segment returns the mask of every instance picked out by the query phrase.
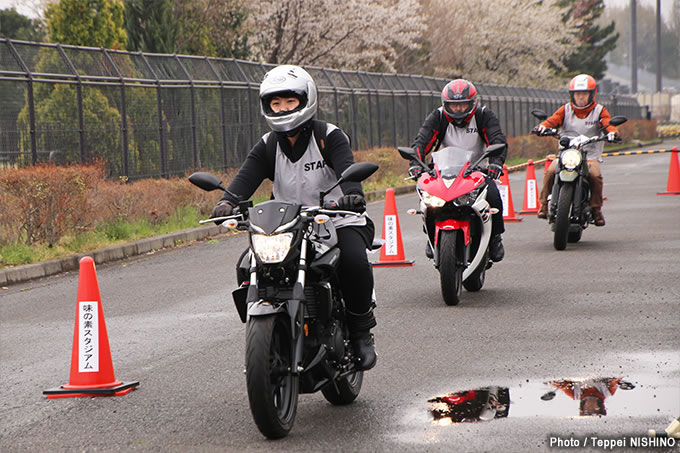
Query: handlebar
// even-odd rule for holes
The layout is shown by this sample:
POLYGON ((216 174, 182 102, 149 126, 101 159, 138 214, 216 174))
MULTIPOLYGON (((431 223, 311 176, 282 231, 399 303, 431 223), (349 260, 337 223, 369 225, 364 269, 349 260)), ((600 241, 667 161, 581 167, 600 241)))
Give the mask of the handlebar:
MULTIPOLYGON (((324 214, 330 217, 345 216, 354 216, 358 217, 362 214, 352 211, 332 209, 326 207, 322 208, 318 206, 301 206, 301 213, 306 215, 311 214, 312 217, 318 214, 324 214)), ((199 224, 205 224, 219 221, 219 222, 223 223, 233 219, 238 221, 234 224, 232 221, 231 225, 224 225, 228 228, 241 229, 247 229, 250 223, 248 220, 245 220, 243 214, 238 214, 229 216, 217 217, 199 220, 199 224)))

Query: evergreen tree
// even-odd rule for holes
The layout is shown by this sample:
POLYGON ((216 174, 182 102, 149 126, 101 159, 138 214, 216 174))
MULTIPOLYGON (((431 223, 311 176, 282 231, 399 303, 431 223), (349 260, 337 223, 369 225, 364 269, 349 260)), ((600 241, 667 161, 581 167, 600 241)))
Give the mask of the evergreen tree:
POLYGON ((615 49, 619 35, 615 30, 615 25, 614 21, 601 28, 597 23, 605 8, 603 0, 559 0, 558 5, 566 10, 562 18, 565 23, 570 19, 577 23, 578 32, 577 36, 578 44, 576 51, 562 61, 566 69, 561 71, 562 75, 570 77, 582 73, 590 74, 598 80, 603 77, 607 69, 607 65, 605 59, 608 53, 615 49))
POLYGON ((172 0, 125 0, 125 24, 128 36, 128 50, 155 53, 173 54, 177 52, 177 41, 179 30, 179 23, 174 13, 172 0))
POLYGON ((45 33, 40 29, 38 21, 33 20, 17 12, 15 8, 0 10, 0 37, 10 38, 11 39, 40 42, 44 39, 45 33))
POLYGON ((46 10, 46 18, 48 22, 49 36, 52 41, 67 44, 83 46, 100 47, 111 49, 125 49, 127 40, 127 36, 124 26, 124 6, 122 0, 61 0, 58 2, 49 4, 46 10))

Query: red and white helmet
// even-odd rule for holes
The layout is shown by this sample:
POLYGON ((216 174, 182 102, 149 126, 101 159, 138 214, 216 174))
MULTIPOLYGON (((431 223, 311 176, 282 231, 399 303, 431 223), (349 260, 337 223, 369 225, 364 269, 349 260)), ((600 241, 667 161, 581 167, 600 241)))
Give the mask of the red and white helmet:
POLYGON ((591 76, 587 74, 580 74, 571 79, 569 86, 570 99, 573 109, 584 109, 591 106, 595 100, 597 93, 597 84, 595 79, 591 76), (578 107, 575 105, 573 93, 576 92, 589 92, 588 102, 586 106, 578 107))
POLYGON ((470 82, 464 79, 457 79, 448 83, 442 90, 441 95, 443 110, 445 117, 457 127, 464 127, 472 118, 476 110, 477 104, 477 91, 474 85, 470 82), (459 104, 466 103, 468 107, 462 112, 453 112, 448 109, 453 104, 459 104))

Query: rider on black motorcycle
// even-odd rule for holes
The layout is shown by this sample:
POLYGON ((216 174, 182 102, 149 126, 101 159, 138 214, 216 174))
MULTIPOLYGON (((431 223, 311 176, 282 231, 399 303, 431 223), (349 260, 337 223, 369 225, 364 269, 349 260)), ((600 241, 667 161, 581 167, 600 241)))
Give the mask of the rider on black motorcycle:
MULTIPOLYGON (((508 144, 501 129, 499 120, 493 111, 485 106, 477 107, 477 90, 471 82, 463 79, 457 79, 448 83, 443 89, 441 94, 442 106, 431 112, 425 120, 412 146, 422 162, 428 153, 443 147, 453 146, 475 151, 470 161, 474 162, 482 153, 484 148, 492 144, 508 144)), ((501 236, 504 231, 502 200, 496 184, 490 180, 500 178, 507 153, 507 146, 501 155, 489 158, 487 170, 487 178, 488 187, 487 200, 492 208, 497 208, 498 212, 492 216, 492 236, 489 247, 491 261, 497 262, 502 260, 505 254, 501 236)), ((411 167, 416 171, 422 169, 417 162, 412 162, 411 167)), ((431 258, 432 252, 428 243, 426 247, 426 255, 431 258)))
MULTIPOLYGON (((318 107, 316 84, 309 74, 299 66, 283 65, 273 69, 266 74, 260 87, 261 112, 272 131, 264 135, 250 151, 244 163, 212 213, 211 217, 229 216, 240 201, 250 198, 265 178, 273 180, 273 199, 310 206, 319 205, 319 193, 335 183, 341 173, 353 163, 353 156, 348 138, 342 130, 332 124, 313 119, 318 107)), ((362 370, 368 370, 374 366, 377 358, 370 329, 376 325, 372 303, 373 273, 365 250, 371 246, 374 234, 374 225, 365 213, 366 203, 360 183, 344 182, 327 196, 327 200, 333 200, 335 208, 363 213, 360 217, 334 219, 340 251, 339 276, 341 288, 347 307, 347 320, 351 339, 362 370)))
MULTIPOLYGON (((620 140, 619 133, 616 127, 609 124, 612 117, 604 106, 596 102, 597 86, 595 79, 591 76, 586 74, 580 74, 572 79, 569 84, 570 102, 562 106, 551 116, 537 126, 536 131, 540 135, 549 128, 559 128, 575 135, 597 136, 603 128, 606 132, 608 142, 615 142, 620 140)), ((590 204, 595 225, 604 227, 605 221, 601 210, 602 202, 603 180, 599 164, 602 160, 602 152, 605 144, 601 141, 585 145, 589 167, 589 178, 591 190, 590 204)), ((547 219, 547 199, 553 188, 557 160, 554 160, 545 173, 539 199, 541 205, 537 214, 538 218, 547 219)))

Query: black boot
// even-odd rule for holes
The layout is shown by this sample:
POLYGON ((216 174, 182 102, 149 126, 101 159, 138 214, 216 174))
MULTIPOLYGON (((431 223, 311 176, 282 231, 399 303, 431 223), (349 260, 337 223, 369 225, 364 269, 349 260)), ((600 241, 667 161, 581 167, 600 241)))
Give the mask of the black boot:
POLYGON ((347 323, 350 334, 350 342, 354 350, 357 367, 361 370, 368 370, 374 367, 376 363, 377 357, 375 350, 373 335, 370 333, 370 329, 376 325, 374 314, 372 308, 364 314, 356 314, 347 310, 347 323))
POLYGON ((432 248, 430 245, 429 241, 426 242, 425 251, 426 257, 430 259, 434 259, 432 258, 434 257, 432 248))
POLYGON ((500 262, 504 257, 505 253, 501 233, 496 235, 492 236, 489 246, 490 259, 494 262, 500 262))
POLYGON ((350 334, 350 341, 353 347, 359 369, 364 370, 369 370, 375 366, 377 359, 377 355, 375 349, 373 333, 372 335, 369 331, 361 331, 350 334))

